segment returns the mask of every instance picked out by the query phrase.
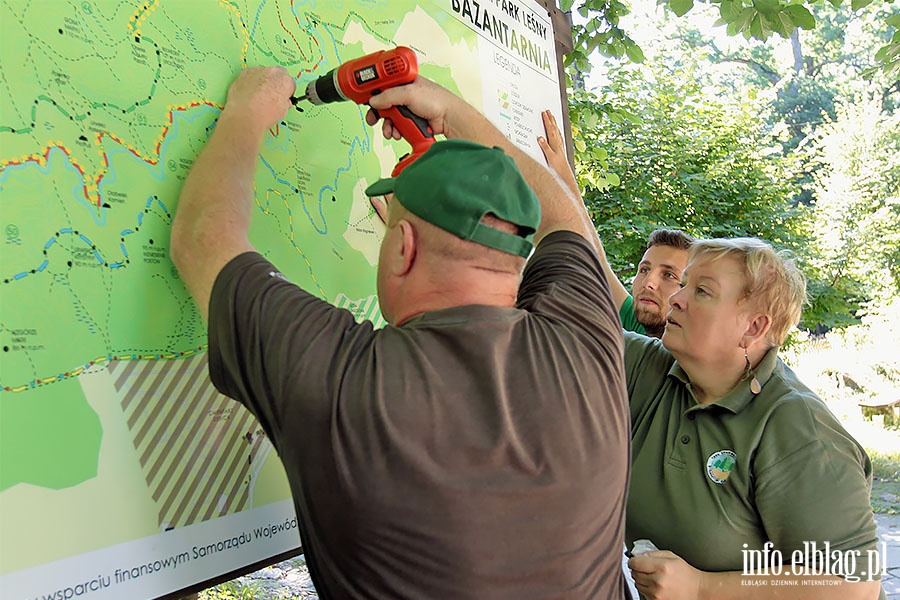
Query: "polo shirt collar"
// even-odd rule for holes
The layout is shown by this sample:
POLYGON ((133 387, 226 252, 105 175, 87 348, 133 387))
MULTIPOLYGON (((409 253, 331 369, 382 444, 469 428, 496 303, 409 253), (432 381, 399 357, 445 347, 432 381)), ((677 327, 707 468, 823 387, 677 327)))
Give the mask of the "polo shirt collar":
POLYGON ((527 312, 515 307, 506 307, 490 305, 462 305, 453 307, 426 311, 408 319, 399 327, 403 328, 410 327, 465 324, 471 321, 480 321, 507 320, 519 318, 527 312))
MULTIPOLYGON (((714 405, 719 406, 736 414, 745 408, 755 396, 750 390, 750 380, 740 382, 726 397, 708 406, 714 405)), ((777 364, 777 355, 778 347, 772 347, 764 356, 762 360, 754 371, 756 378, 763 387, 772 375, 777 364)), ((687 374, 676 360, 670 368, 668 374, 689 387, 690 380, 687 374)), ((697 404, 687 410, 703 409, 703 405, 697 404)))

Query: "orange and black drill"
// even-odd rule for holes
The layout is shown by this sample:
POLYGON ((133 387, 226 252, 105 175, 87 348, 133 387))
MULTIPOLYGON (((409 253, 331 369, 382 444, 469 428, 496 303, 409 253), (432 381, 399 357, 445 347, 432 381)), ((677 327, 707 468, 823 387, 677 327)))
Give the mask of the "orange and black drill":
MULTIPOLYGON (((367 104, 372 96, 392 87, 411 83, 418 76, 418 64, 415 52, 407 47, 399 46, 394 49, 379 51, 347 62, 309 83, 303 96, 292 98, 294 106, 305 99, 316 105, 349 100, 361 105, 367 104)), ((393 170, 392 176, 396 176, 426 151, 434 141, 434 135, 426 120, 412 112, 405 106, 396 106, 382 111, 376 111, 376 115, 391 120, 394 126, 412 146, 411 152, 402 158, 393 170)))

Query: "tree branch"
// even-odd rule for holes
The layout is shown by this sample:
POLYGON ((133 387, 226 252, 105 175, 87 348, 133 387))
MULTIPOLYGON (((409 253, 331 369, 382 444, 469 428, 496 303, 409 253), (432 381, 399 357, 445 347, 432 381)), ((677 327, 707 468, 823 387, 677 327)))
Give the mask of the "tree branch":
POLYGON ((764 78, 772 85, 776 84, 783 78, 775 70, 762 63, 748 59, 733 57, 726 57, 715 59, 714 62, 723 63, 734 63, 743 64, 750 67, 756 74, 764 78))

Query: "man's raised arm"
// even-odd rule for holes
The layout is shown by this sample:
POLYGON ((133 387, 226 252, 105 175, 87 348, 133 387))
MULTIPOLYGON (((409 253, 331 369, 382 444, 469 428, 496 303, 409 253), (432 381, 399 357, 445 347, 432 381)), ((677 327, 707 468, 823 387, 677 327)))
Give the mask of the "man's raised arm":
MULTIPOLYGON (((581 200, 573 194, 554 172, 533 159, 514 145, 480 112, 461 98, 439 85, 420 76, 411 84, 392 88, 372 97, 370 104, 375 109, 384 109, 398 105, 406 105, 410 110, 428 120, 434 134, 442 134, 449 138, 461 138, 489 146, 498 146, 513 158, 525 178, 540 199, 542 214, 541 226, 535 236, 535 244, 552 231, 567 230, 580 234, 599 248, 599 242, 594 227, 581 200)), ((383 126, 384 136, 400 139, 400 135, 387 120, 383 126)), ((375 124, 376 118, 371 112, 367 116, 369 124, 375 124)))
MULTIPOLYGON (((538 143, 544 155, 550 169, 556 172, 574 194, 583 202, 575 176, 566 158, 562 133, 549 109, 541 112, 546 136, 538 136, 538 143)), ((612 294, 615 307, 618 311, 628 298, 630 294, 611 268, 603 245, 598 236, 596 242, 604 273, 612 294)))
POLYGON ((171 257, 187 287, 197 303, 204 318, 208 317, 208 305, 214 282, 221 269, 235 256, 253 249, 248 239, 254 179, 260 148, 267 130, 283 119, 291 106, 290 98, 295 88, 294 79, 281 67, 253 67, 243 71, 229 89, 225 106, 209 141, 196 160, 183 186, 171 232, 171 257))

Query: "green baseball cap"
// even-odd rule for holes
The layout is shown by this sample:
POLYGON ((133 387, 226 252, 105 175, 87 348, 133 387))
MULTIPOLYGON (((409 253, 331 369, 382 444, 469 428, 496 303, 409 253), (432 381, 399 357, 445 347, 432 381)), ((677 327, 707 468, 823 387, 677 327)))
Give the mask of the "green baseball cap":
POLYGON ((512 254, 527 257, 533 248, 532 240, 541 220, 540 204, 535 194, 522 176, 513 159, 498 147, 491 148, 464 140, 452 139, 437 142, 396 177, 383 179, 369 186, 365 192, 367 196, 380 196, 393 192, 404 208, 422 219, 465 240, 473 241, 512 254), (489 214, 519 226, 520 236, 501 231, 480 222, 482 218, 489 214))

